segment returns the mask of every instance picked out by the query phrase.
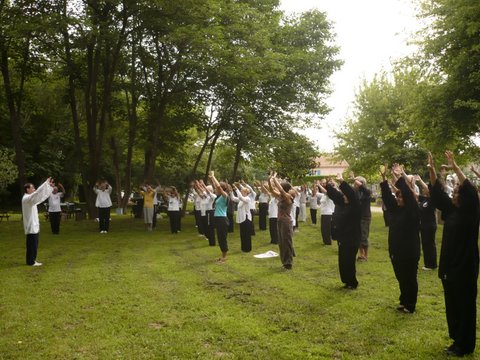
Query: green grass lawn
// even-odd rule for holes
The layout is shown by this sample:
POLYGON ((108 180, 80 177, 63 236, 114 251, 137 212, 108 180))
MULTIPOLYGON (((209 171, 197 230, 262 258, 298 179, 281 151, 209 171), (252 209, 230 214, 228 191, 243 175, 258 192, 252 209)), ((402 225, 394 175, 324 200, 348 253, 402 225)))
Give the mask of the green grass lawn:
POLYGON ((296 253, 293 272, 282 271, 279 258, 257 259, 252 255, 278 249, 269 244, 268 232, 260 232, 254 237, 252 254, 241 253, 238 227, 229 237, 230 257, 224 265, 214 262, 220 253, 219 247, 209 247, 205 239, 198 237, 190 215, 182 219, 182 233, 170 235, 166 217, 160 220, 155 232, 145 232, 142 220, 113 215, 109 234, 99 234, 97 222, 64 220, 59 236, 50 235, 49 224, 42 219, 38 260, 45 264, 41 267, 24 266, 25 240, 19 217, 0 223, 0 359, 443 359, 443 347, 449 344, 441 284, 435 272, 419 271, 419 295, 416 314, 408 315, 396 312, 399 290, 387 253, 386 229, 380 214, 373 214, 369 262, 357 264, 358 290, 342 290, 338 272, 336 243, 328 248, 322 245, 319 226, 302 223, 294 238, 296 253))

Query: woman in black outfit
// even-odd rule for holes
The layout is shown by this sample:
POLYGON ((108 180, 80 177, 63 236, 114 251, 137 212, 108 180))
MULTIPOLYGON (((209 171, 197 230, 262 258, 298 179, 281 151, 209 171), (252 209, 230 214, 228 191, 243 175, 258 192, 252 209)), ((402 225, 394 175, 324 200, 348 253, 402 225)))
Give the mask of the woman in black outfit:
POLYGON ((338 190, 331 180, 327 185, 327 195, 335 204, 335 210, 333 214, 333 226, 332 237, 338 241, 339 250, 338 254, 339 268, 341 280, 345 285, 344 287, 348 289, 356 289, 358 285, 356 277, 356 255, 359 247, 361 235, 361 229, 360 225, 361 219, 361 210, 359 198, 355 190, 338 175, 337 179, 340 183, 338 190))
POLYGON ((424 263, 423 270, 432 270, 437 268, 437 253, 435 239, 437 227, 436 216, 435 214, 436 210, 435 206, 431 200, 429 188, 423 181, 420 176, 416 175, 414 180, 420 184, 421 192, 418 199, 419 200, 420 222, 420 234, 424 263))
POLYGON ((442 213, 442 218, 444 222, 438 274, 443 286, 449 335, 454 343, 444 350, 450 355, 461 356, 472 353, 475 349, 476 333, 476 310, 477 282, 479 267, 478 235, 479 227, 479 201, 477 191, 473 185, 465 176, 456 163, 451 152, 447 150, 446 154, 449 165, 455 171, 459 183, 455 186, 452 199, 445 193, 443 184, 437 178, 432 157, 429 153, 428 163, 430 178, 430 189, 431 199, 442 213))
POLYGON ((416 305, 418 292, 417 271, 420 252, 419 227, 419 213, 417 201, 413 192, 406 181, 406 175, 401 166, 395 163, 391 171, 395 181, 395 195, 393 195, 386 179, 386 167, 383 167, 381 173, 383 180, 381 184, 382 200, 389 213, 389 225, 388 242, 389 254, 397 281, 399 282, 400 292, 399 300, 400 304, 397 310, 406 313, 414 313, 416 305))

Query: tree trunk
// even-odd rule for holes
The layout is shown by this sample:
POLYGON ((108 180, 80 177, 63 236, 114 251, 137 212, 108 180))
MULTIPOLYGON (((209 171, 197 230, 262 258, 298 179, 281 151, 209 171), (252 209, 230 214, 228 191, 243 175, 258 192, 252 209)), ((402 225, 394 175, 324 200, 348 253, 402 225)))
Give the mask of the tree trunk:
POLYGON ((0 65, 3 78, 6 99, 9 112, 15 151, 15 160, 18 170, 18 183, 21 193, 24 193, 23 187, 26 182, 26 165, 22 142, 21 129, 20 114, 17 113, 15 105, 15 101, 11 84, 8 60, 8 51, 5 47, 5 39, 1 38, 0 41, 0 65))
POLYGON ((237 176, 238 168, 241 158, 241 153, 242 147, 239 142, 238 144, 237 142, 236 149, 235 158, 233 168, 231 180, 231 182, 233 182, 235 181, 237 176))
POLYGON ((208 159, 205 172, 204 179, 205 183, 208 179, 208 174, 212 165, 213 153, 215 149, 216 143, 219 137, 221 132, 219 127, 216 131, 210 146, 210 150, 208 159))

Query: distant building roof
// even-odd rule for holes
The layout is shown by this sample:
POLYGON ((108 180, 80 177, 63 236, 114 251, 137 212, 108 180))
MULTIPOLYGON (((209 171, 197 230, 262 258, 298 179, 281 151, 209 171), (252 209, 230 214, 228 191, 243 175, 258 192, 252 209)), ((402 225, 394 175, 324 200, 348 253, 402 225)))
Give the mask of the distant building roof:
POLYGON ((314 168, 310 170, 309 175, 320 176, 334 176, 339 173, 343 173, 350 165, 344 160, 337 160, 332 156, 320 156, 315 159, 316 164, 314 168))
POLYGON ((334 167, 342 168, 348 168, 349 164, 344 160, 339 161, 333 158, 334 157, 324 156, 320 156, 315 159, 316 166, 321 168, 322 167, 336 168, 334 167))

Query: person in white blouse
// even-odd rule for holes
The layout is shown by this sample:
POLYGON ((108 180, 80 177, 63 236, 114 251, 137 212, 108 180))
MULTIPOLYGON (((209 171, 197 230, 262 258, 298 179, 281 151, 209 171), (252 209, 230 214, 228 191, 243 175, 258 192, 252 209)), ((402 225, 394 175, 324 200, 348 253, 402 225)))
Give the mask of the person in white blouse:
POLYGON ((311 223, 314 225, 318 224, 317 223, 317 217, 318 203, 321 197, 321 193, 320 193, 318 188, 315 184, 312 188, 312 192, 309 198, 310 207, 311 223))
POLYGON ((270 237, 270 243, 274 244, 278 244, 278 230, 277 226, 278 218, 277 220, 278 214, 278 202, 277 198, 270 193, 266 187, 266 183, 262 183, 261 188, 263 192, 267 193, 270 199, 268 206, 269 229, 270 237))
POLYGON ((252 227, 251 220, 252 219, 251 206, 250 190, 246 187, 242 187, 240 191, 235 184, 233 186, 233 190, 230 194, 230 199, 238 204, 236 221, 240 226, 241 251, 246 252, 250 252, 252 248, 251 235, 252 237, 251 228, 252 227))
POLYGON ((328 197, 326 188, 326 181, 324 178, 322 181, 317 183, 318 187, 321 192, 320 196, 321 196, 320 200, 321 222, 321 229, 322 237, 324 245, 331 245, 332 243, 331 228, 332 230, 332 215, 335 209, 335 205, 333 201, 328 197))
POLYGON ((181 224, 180 201, 180 196, 176 188, 173 185, 170 190, 166 192, 166 195, 168 203, 168 209, 167 209, 170 220, 170 224, 171 234, 175 234, 181 231, 181 224))
POLYGON ((112 187, 108 184, 109 183, 105 180, 97 182, 97 183, 93 189, 97 196, 96 199, 96 204, 95 204, 98 209, 99 223, 99 229, 100 233, 105 234, 109 231, 110 215, 110 211, 112 204, 110 195, 112 191, 112 187))
POLYGON ((213 193, 213 188, 211 185, 205 186, 204 182, 201 180, 195 182, 195 188, 200 198, 199 206, 200 216, 200 221, 204 234, 208 241, 210 246, 215 246, 216 242, 214 222, 214 214, 213 205, 217 196, 213 193))
POLYGON ((268 192, 263 184, 259 182, 255 182, 255 184, 259 190, 260 193, 258 197, 259 209, 259 229, 262 230, 266 230, 267 228, 267 220, 268 210, 269 196, 270 198, 269 192, 268 192))
POLYGON ((299 219, 300 207, 300 197, 301 199, 300 187, 295 188, 294 186, 294 189, 296 193, 292 210, 292 214, 295 216, 292 218, 293 224, 293 228, 295 232, 298 232, 299 224, 298 217, 299 219))
POLYGON ((299 220, 302 222, 306 222, 307 210, 306 212, 307 194, 307 186, 303 184, 300 188, 299 211, 299 220))
POLYGON ((60 230, 61 212, 61 201, 65 194, 65 190, 61 183, 58 183, 53 189, 52 193, 48 199, 48 215, 51 227, 52 234, 58 235, 60 230), (58 191, 60 187, 60 191, 58 191))
POLYGON ((36 261, 39 242, 40 223, 39 221, 37 205, 46 200, 52 192, 55 185, 53 179, 49 177, 37 190, 31 182, 24 185, 24 194, 22 200, 22 211, 24 230, 26 237, 26 264, 30 266, 40 266, 43 264, 36 261))
POLYGON ((257 195, 253 188, 248 184, 245 181, 241 180, 239 186, 237 187, 241 190, 246 187, 249 191, 250 205, 249 203, 250 208, 251 218, 250 217, 251 225, 251 235, 255 235, 255 228, 253 218, 254 220, 254 215, 256 208, 255 204, 256 196, 257 195))

